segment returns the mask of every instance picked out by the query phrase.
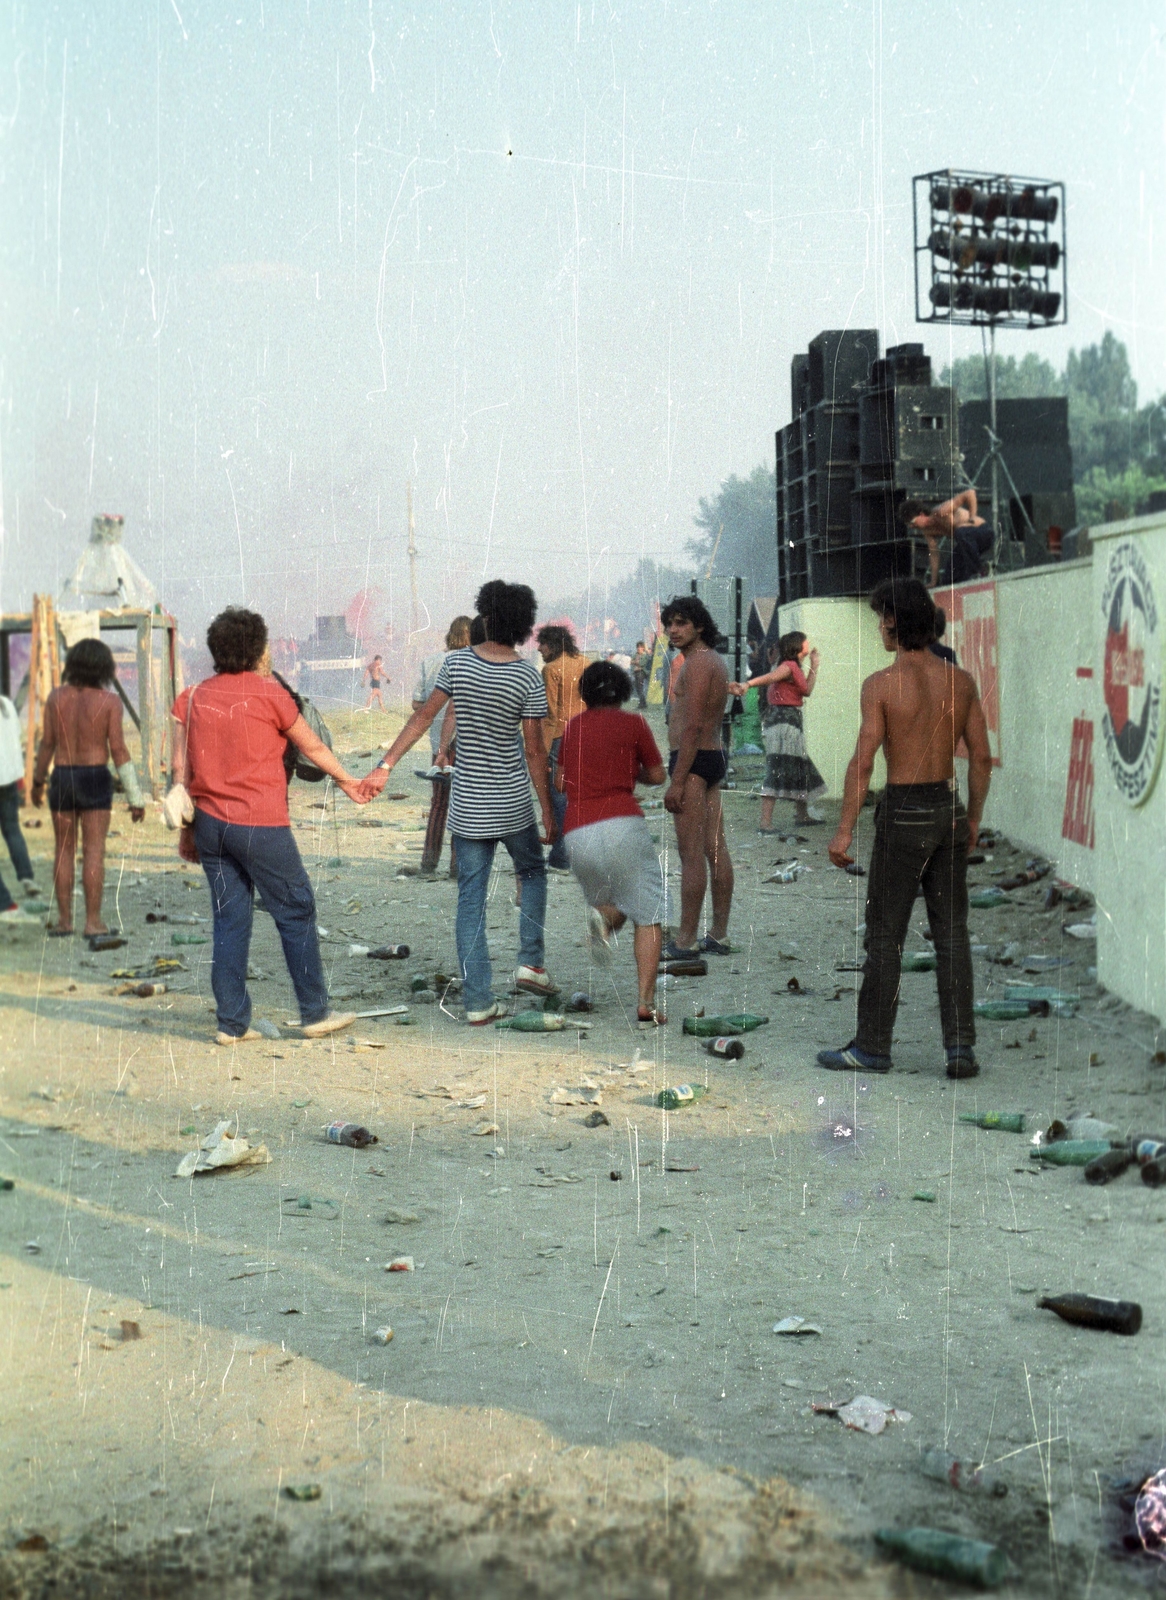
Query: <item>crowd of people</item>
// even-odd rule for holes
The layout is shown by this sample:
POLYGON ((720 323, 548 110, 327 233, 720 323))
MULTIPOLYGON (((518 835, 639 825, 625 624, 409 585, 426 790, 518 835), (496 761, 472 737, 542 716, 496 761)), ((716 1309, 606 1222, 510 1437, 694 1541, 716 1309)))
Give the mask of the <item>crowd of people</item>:
MULTIPOLYGON (((499 846, 511 858, 518 908, 518 959, 510 990, 546 999, 559 992, 545 962, 547 871, 570 871, 583 891, 593 960, 610 966, 619 929, 632 923, 639 1026, 656 1030, 668 1021, 656 994, 660 964, 729 955, 734 876, 721 803, 729 763, 723 733, 729 697, 763 689, 766 767, 759 832, 771 834, 776 800, 792 800, 797 827, 824 820, 811 804, 826 788, 806 749, 802 710, 817 681, 822 656, 801 631, 787 632, 749 679, 729 682, 714 620, 699 597, 677 596, 660 613, 670 650, 667 764, 643 715, 623 709, 635 694, 642 709, 652 654, 587 662, 566 625, 544 625, 536 634, 542 672, 521 652, 535 630, 536 599, 529 586, 494 580, 478 590, 475 615, 454 618, 441 652, 420 663, 409 718, 376 766, 360 780, 350 776, 313 723, 314 711, 272 670, 266 625, 259 614, 233 606, 214 619, 206 637, 215 672, 174 702, 172 785, 162 808, 186 860, 202 864, 211 895, 217 1043, 230 1045, 255 1039, 246 975, 256 895, 276 923, 307 1038, 339 1031, 355 1019, 331 1009, 320 955, 314 895, 290 826, 287 785, 294 770, 327 776, 358 807, 376 799, 399 761, 428 733, 432 795, 421 872, 434 876, 449 828, 451 874, 457 881, 456 945, 467 1025, 483 1027, 506 1015, 509 1000, 496 990, 486 928, 490 876, 499 846), (638 785, 662 787, 681 867, 675 922, 663 859, 635 795, 638 785)), ((878 749, 885 753, 888 782, 876 809, 866 908, 866 959, 854 1040, 817 1056, 831 1070, 889 1071, 904 938, 916 896, 923 894, 935 947, 947 1073, 956 1079, 977 1073, 966 879, 967 853, 976 840, 992 766, 975 682, 939 643, 938 611, 922 583, 899 579, 881 584, 870 599, 891 664, 862 685, 860 730, 829 855, 845 869, 878 749), (966 809, 956 790, 953 756, 962 744, 970 759, 966 809)), ((112 760, 135 822, 145 813, 125 739, 111 653, 93 638, 68 651, 62 685, 48 699, 33 781, 34 806, 48 798, 55 832, 56 937, 72 934, 73 873, 78 832, 82 843, 86 935, 100 938, 104 851, 113 798, 112 760)), ((22 883, 35 890, 27 854, 0 784, 0 821, 22 883)), ((0 703, 0 758, 6 710, 0 703)))

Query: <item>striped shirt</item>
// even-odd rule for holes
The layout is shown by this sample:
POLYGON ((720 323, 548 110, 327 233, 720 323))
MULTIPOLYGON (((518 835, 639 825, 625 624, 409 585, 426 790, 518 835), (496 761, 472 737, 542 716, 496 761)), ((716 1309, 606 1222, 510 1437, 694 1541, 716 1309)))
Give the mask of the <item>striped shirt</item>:
POLYGON ((495 662, 481 658, 471 647, 448 653, 432 687, 450 695, 456 709, 456 754, 448 823, 451 835, 482 839, 500 839, 535 824, 535 816, 529 774, 521 737, 521 723, 524 718, 544 718, 548 713, 546 695, 539 673, 526 661, 495 662))

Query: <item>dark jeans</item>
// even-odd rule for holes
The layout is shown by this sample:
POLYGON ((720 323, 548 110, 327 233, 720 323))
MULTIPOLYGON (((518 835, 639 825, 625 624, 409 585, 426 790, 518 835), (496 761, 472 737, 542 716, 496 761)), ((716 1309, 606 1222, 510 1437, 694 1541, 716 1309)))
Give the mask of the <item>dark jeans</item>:
POLYGON ((238 1038, 246 1032, 251 1022, 251 1004, 246 981, 255 889, 275 922, 282 942, 284 956, 299 1004, 302 1025, 322 1020, 329 1012, 327 987, 319 949, 313 891, 289 827, 252 827, 226 823, 197 809, 194 825, 195 840, 210 889, 214 921, 212 979, 219 1029, 238 1038))
POLYGON ((945 1048, 969 1047, 974 1043, 973 976, 967 922, 968 902, 966 878, 969 831, 966 814, 958 796, 944 784, 888 786, 877 808, 866 904, 865 969, 858 1005, 856 1043, 862 1051, 889 1056, 899 998, 902 951, 918 889, 922 885, 936 957, 940 1011, 945 1048))
POLYGON ((553 740, 549 754, 549 778, 552 807, 556 823, 556 838, 550 849, 546 864, 552 868, 560 870, 569 870, 569 860, 567 854, 563 829, 568 803, 567 796, 556 789, 554 781, 562 742, 561 737, 553 740))
MULTIPOLYGON (((31 880, 34 876, 26 842, 21 831, 19 819, 19 801, 18 784, 15 782, 0 786, 0 829, 9 852, 18 879, 22 881, 31 880)), ((7 890, 0 890, 5 896, 7 890)))

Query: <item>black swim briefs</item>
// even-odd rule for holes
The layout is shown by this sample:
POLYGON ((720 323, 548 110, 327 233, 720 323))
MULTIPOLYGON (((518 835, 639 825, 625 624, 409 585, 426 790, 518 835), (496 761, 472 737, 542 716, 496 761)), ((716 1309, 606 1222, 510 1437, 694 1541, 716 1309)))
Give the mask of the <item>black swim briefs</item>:
MULTIPOLYGON (((709 789, 722 783, 727 773, 727 760, 723 749, 704 749, 696 751, 689 773, 703 779, 709 789)), ((679 752, 673 749, 669 756, 669 775, 674 773, 679 752)))
POLYGON ((56 766, 51 775, 49 787, 49 811, 71 813, 111 809, 113 798, 113 777, 106 765, 56 766))

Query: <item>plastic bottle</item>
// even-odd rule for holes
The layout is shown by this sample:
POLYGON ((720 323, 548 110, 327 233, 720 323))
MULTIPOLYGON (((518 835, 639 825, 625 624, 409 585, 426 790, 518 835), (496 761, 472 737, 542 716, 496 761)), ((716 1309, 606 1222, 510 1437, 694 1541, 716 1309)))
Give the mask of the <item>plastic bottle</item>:
POLYGON ((945 1483, 957 1490, 985 1492, 999 1498, 1008 1494, 1008 1485, 998 1478, 985 1478, 982 1468, 976 1468, 937 1447, 933 1447, 923 1451, 920 1459, 920 1469, 925 1476, 945 1483))
POLYGON ((738 1038, 727 1036, 719 1036, 709 1040, 705 1048, 709 1054, 718 1058, 736 1060, 742 1058, 745 1052, 745 1048, 738 1038))
POLYGON ((976 1015, 992 1020, 1019 1020, 1033 1015, 1048 1016, 1050 1009, 1049 1001, 1005 999, 975 1002, 973 1009, 976 1015))
POLYGON ((912 1528, 907 1530, 881 1529, 875 1532, 876 1541, 905 1564, 915 1569, 985 1587, 996 1587, 1009 1576, 1011 1564, 1004 1552, 994 1545, 929 1528, 912 1528))
POLYGON ((499 1030, 527 1032, 561 1031, 565 1024, 563 1014, 534 1010, 523 1010, 511 1016, 501 1017, 494 1026, 499 1030))
POLYGON ((1064 1320, 1081 1326, 1133 1336, 1139 1331, 1142 1321, 1142 1308, 1136 1303, 1075 1293, 1041 1298, 1037 1303, 1039 1308, 1052 1310, 1064 1320))
POLYGON ((1030 1151, 1030 1157, 1050 1164, 1066 1166, 1084 1166, 1109 1152, 1111 1148, 1109 1140, 1080 1140, 1064 1139, 1040 1146, 1030 1151))
POLYGON ((973 890, 969 895, 969 905, 976 908, 984 909, 996 907, 1006 902, 1007 896, 998 886, 988 886, 973 890))
POLYGON ((1128 1145, 1111 1150, 1089 1162, 1085 1167, 1083 1176, 1086 1182, 1096 1185, 1102 1185, 1122 1175, 1134 1161, 1133 1151, 1128 1145))
POLYGON ((960 1113, 959 1121, 973 1124, 985 1129, 995 1129, 1017 1133, 1024 1133, 1026 1129, 1026 1118, 1024 1113, 985 1112, 981 1113, 960 1113))
POLYGON ((333 1122, 324 1128, 326 1140, 335 1144, 358 1148, 362 1148, 379 1143, 379 1138, 362 1125, 346 1122, 341 1119, 333 1122))

